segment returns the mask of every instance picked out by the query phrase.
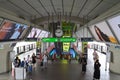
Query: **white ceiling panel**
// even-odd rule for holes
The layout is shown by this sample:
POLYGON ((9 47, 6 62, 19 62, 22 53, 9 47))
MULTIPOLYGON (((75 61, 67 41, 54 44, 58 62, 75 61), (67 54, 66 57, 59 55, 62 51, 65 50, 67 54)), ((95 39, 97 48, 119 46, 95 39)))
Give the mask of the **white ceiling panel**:
POLYGON ((0 2, 0 7, 4 8, 8 10, 17 14, 18 14, 18 16, 26 15, 25 16, 26 18, 31 16, 32 15, 28 13, 30 12, 27 13, 23 11, 19 8, 15 6, 9 2, 0 2))
POLYGON ((17 14, 19 17, 19 15, 25 17, 25 18, 27 17, 30 22, 31 20, 31 16, 33 20, 32 21, 37 18, 41 18, 45 16, 48 16, 49 13, 51 17, 53 15, 58 15, 60 12, 63 16, 63 11, 64 13, 64 15, 70 16, 74 16, 80 18, 84 17, 82 16, 87 16, 89 13, 89 17, 92 19, 108 10, 109 9, 113 6, 117 4, 118 3, 120 3, 120 0, 102 0, 102 3, 101 0, 6 0, 0 0, 0 7, 8 10, 12 12, 17 14), (84 3, 87 1, 87 2, 85 5, 84 3), (63 1, 63 5, 62 2, 62 1, 63 1), (98 3, 101 2, 100 4, 98 3), (74 6, 73 4, 74 2, 74 6), (72 7, 73 5, 73 9, 72 7))
POLYGON ((72 13, 73 16, 77 16, 83 5, 85 1, 86 0, 75 0, 75 2, 72 13))
POLYGON ((88 15, 92 17, 90 18, 93 18, 100 15, 100 14, 105 12, 106 10, 107 8, 107 10, 114 6, 115 3, 116 5, 117 1, 116 4, 114 1, 114 4, 109 3, 111 2, 107 2, 107 0, 105 1, 94 9, 94 11, 93 11, 88 15), (106 7, 106 5, 107 5, 107 6, 106 7), (100 8, 101 8, 101 9, 100 10, 100 8), (99 15, 96 15, 97 14, 99 15))
POLYGON ((100 2, 100 0, 88 0, 84 8, 85 9, 91 10, 91 9, 95 7, 98 2, 100 2))
POLYGON ((62 6, 62 0, 52 0, 52 1, 54 4, 54 6, 62 6))
MULTIPOLYGON (((23 0, 9 0, 21 8, 33 15, 37 15, 38 13, 33 9, 23 0)), ((20 11, 21 11, 21 10, 20 9, 20 11)))
POLYGON ((52 0, 56 11, 58 12, 62 12, 62 0, 52 0))
POLYGON ((74 7, 77 8, 81 8, 85 1, 86 0, 75 0, 74 7))
POLYGON ((50 14, 54 12, 53 8, 50 2, 50 0, 40 0, 44 6, 50 14))
POLYGON ((72 12, 73 17, 74 16, 78 16, 77 15, 79 12, 80 8, 74 8, 72 12))
POLYGON ((120 0, 104 0, 104 2, 111 4, 115 4, 120 2, 120 0))
POLYGON ((68 14, 71 10, 73 0, 63 0, 64 2, 64 12, 68 12, 68 14))
POLYGON ((27 0, 38 12, 45 16, 47 16, 47 13, 42 6, 38 1, 39 0, 34 1, 36 0, 27 0))

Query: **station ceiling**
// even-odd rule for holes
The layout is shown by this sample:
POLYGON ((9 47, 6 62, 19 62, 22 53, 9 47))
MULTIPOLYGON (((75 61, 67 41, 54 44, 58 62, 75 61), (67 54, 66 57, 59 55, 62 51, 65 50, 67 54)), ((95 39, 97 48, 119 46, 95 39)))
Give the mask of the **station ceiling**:
POLYGON ((26 19, 35 23, 36 24, 41 24, 45 22, 48 22, 56 20, 69 20, 77 22, 80 22, 82 25, 85 21, 85 20, 89 21, 95 18, 103 13, 115 5, 120 2, 120 0, 0 0, 0 7, 8 10, 9 11, 10 11, 16 14, 20 17, 26 19))

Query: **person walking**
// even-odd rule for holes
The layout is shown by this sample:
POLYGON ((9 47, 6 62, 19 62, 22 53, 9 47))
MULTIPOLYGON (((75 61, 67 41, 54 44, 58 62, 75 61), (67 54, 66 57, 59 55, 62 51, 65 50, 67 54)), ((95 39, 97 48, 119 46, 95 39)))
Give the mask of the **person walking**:
POLYGON ((98 59, 97 59, 94 64, 94 71, 93 80, 100 80, 100 68, 101 64, 100 64, 98 59))

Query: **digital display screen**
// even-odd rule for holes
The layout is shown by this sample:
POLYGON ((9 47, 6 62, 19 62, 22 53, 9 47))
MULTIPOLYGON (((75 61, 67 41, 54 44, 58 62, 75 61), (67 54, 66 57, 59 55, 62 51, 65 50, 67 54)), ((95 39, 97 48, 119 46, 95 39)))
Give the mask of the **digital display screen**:
POLYGON ((36 28, 32 28, 32 29, 27 38, 36 38, 40 35, 41 31, 40 29, 36 28))
POLYGON ((95 24, 89 27, 91 32, 97 41, 109 42, 114 43, 118 43, 116 39, 112 33, 109 27, 105 21, 102 21, 102 22, 95 24))
POLYGON ((10 40, 19 39, 23 32, 23 30, 24 32, 26 28, 27 30, 28 26, 17 23, 10 21, 5 20, 1 26, 0 29, 0 39, 1 41, 6 40, 10 40))
POLYGON ((120 15, 115 17, 114 17, 107 20, 111 28, 115 34, 115 35, 117 38, 120 44, 120 15))

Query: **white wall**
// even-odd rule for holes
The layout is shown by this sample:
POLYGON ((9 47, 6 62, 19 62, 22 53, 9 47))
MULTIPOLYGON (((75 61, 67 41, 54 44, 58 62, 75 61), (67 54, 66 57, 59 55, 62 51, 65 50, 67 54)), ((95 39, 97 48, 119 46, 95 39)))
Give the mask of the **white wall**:
MULTIPOLYGON (((18 42, 16 45, 13 49, 13 51, 15 51, 16 56, 17 54, 17 47, 26 46, 31 44, 35 44, 36 47, 36 42, 28 42, 24 41, 22 42, 18 42)), ((36 55, 36 50, 35 53, 36 55)))
POLYGON ((30 55, 30 58, 34 52, 36 55, 36 49, 33 49, 33 50, 26 52, 18 56, 21 61, 25 58, 26 60, 27 58, 27 56, 30 55))
POLYGON ((111 72, 113 72, 119 74, 120 74, 120 46, 119 44, 119 48, 115 48, 115 45, 113 45, 110 47, 110 51, 114 52, 113 53, 113 57, 112 55, 113 59, 113 62, 110 62, 110 67, 109 67, 111 72))
POLYGON ((0 73, 3 73, 9 71, 11 68, 11 64, 9 56, 9 53, 7 53, 13 49, 9 47, 9 44, 3 44, 3 49, 0 49, 0 73))

